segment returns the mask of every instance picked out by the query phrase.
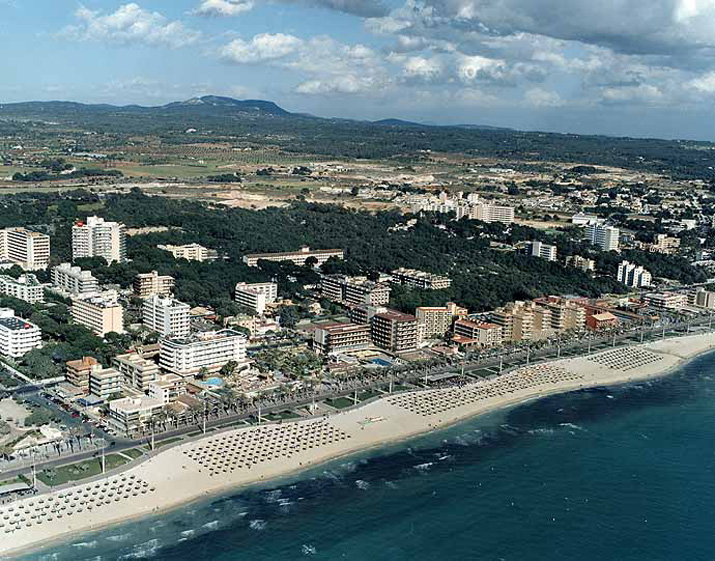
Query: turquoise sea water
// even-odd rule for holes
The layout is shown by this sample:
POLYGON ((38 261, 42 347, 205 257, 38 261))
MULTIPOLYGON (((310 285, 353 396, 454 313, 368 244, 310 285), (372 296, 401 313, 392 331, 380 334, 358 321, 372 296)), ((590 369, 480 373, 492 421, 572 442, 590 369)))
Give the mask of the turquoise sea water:
POLYGON ((85 536, 23 558, 29 560, 86 561, 142 559, 177 561, 291 560, 296 559, 377 561, 386 560, 658 560, 715 560, 715 354, 698 359, 665 379, 635 385, 588 390, 549 398, 475 420, 417 440, 334 463, 268 487, 245 490, 231 497, 193 505, 158 518, 139 521, 85 536))

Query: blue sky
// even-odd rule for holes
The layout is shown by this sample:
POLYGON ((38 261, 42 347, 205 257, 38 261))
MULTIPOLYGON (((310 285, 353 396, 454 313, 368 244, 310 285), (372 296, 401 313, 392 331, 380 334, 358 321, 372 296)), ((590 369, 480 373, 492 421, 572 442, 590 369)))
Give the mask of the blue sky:
POLYGON ((138 0, 134 2, 107 0, 0 0, 0 102, 59 99, 120 104, 160 104, 206 94, 273 100, 289 110, 328 116, 374 119, 396 117, 434 123, 475 123, 567 132, 687 138, 715 140, 715 0, 389 0, 138 0))

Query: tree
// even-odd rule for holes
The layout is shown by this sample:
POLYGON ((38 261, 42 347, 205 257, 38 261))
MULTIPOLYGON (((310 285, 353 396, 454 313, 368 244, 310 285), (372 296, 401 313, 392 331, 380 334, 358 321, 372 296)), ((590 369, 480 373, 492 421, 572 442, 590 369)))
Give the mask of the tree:
POLYGON ((220 374, 224 376, 229 376, 233 375, 237 368, 239 364, 235 361, 231 360, 222 366, 220 370, 220 374))
POLYGON ((293 306, 285 306, 280 309, 279 315, 280 325, 285 329, 293 329, 296 327, 299 317, 298 313, 293 306))
POLYGON ((196 375, 196 379, 199 380, 203 381, 204 380, 208 377, 210 373, 207 367, 201 367, 197 373, 196 375))

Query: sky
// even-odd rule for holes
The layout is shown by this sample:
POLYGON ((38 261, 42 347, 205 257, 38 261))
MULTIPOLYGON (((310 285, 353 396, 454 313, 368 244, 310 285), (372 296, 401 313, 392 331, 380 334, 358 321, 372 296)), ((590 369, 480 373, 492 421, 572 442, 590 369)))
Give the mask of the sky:
POLYGON ((207 94, 274 101, 289 111, 306 112, 321 116, 366 119, 399 118, 438 124, 480 124, 559 132, 715 140, 715 0, 135 0, 0 0, 0 102, 39 100, 67 100, 96 103, 157 105, 207 94))

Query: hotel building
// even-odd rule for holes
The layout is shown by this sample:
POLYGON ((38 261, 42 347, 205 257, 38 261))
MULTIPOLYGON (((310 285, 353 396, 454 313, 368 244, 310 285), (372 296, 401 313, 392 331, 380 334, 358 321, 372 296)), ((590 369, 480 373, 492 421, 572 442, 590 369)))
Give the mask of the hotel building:
POLYGON ((415 316, 417 320, 418 334, 418 340, 423 340, 435 337, 442 337, 452 328, 455 318, 465 317, 468 313, 467 309, 460 307, 455 303, 449 302, 443 307, 420 307, 416 308, 415 316))
POLYGON ((65 380, 72 385, 82 389, 82 390, 85 395, 89 393, 89 379, 92 368, 99 365, 98 361, 93 357, 83 357, 83 359, 66 362, 65 376, 65 380))
POLYGON ((157 363, 150 359, 146 358, 139 353, 135 352, 118 355, 112 358, 113 367, 122 374, 123 381, 126 386, 145 392, 149 390, 150 384, 159 377, 160 371, 157 363))
POLYGON ((4 275, 0 276, 0 294, 6 295, 23 300, 32 304, 44 302, 44 295, 45 285, 39 282, 35 275, 28 273, 16 279, 12 277, 4 275))
POLYGON ((449 288, 451 285, 451 279, 445 276, 438 275, 412 269, 401 268, 391 272, 392 278, 391 282, 394 284, 400 284, 428 290, 437 290, 449 288))
POLYGON ((344 251, 339 249, 316 250, 312 250, 308 247, 302 247, 299 251, 293 252, 268 253, 258 254, 248 254, 243 257, 243 262, 250 267, 257 267, 260 260, 279 262, 292 262, 299 266, 304 266, 307 260, 312 257, 316 259, 318 266, 322 265, 332 257, 339 259, 344 259, 344 251))
POLYGON ((143 304, 142 311, 142 318, 144 327, 161 335, 166 336, 184 337, 188 335, 190 330, 190 311, 191 307, 187 304, 178 301, 171 298, 165 298, 155 295, 146 299, 143 304))
POLYGON ((464 338, 474 342, 481 346, 486 347, 499 346, 503 341, 502 328, 497 324, 485 322, 476 322, 463 318, 459 318, 454 324, 454 333, 457 338, 464 338))
POLYGON ((0 354, 16 359, 20 358, 30 351, 41 346, 41 331, 37 326, 20 318, 14 316, 13 310, 7 309, 0 309, 0 354))
POLYGON ((186 382, 184 378, 175 374, 167 374, 159 377, 150 383, 148 389, 148 395, 158 400, 164 405, 168 405, 177 401, 178 398, 186 392, 186 382))
POLYGON ((158 245, 157 248, 171 253, 175 259, 185 259, 185 260, 202 262, 215 259, 212 251, 205 247, 198 244, 189 244, 185 245, 158 245))
POLYGON ((156 415, 163 409, 164 405, 161 401, 153 397, 143 396, 138 397, 129 397, 112 401, 109 405, 109 424, 121 433, 128 434, 134 433, 142 429, 151 422, 152 418, 156 415))
POLYGON ((388 304, 391 290, 389 286, 385 284, 370 281, 365 277, 351 277, 344 275, 323 275, 321 278, 321 292, 324 297, 329 300, 351 306, 378 306, 388 304))
POLYGON ((53 285, 62 292, 74 296, 87 296, 99 293, 99 284, 97 279, 92 275, 91 271, 83 270, 79 267, 73 266, 69 263, 64 263, 54 267, 51 273, 53 285))
POLYGON ((177 337, 165 338, 161 340, 161 346, 159 364, 163 370, 183 376, 191 376, 197 374, 202 368, 206 368, 209 372, 216 372, 229 362, 245 363, 247 354, 247 337, 230 329, 216 332, 208 332, 200 333, 184 338, 177 337))
POLYGON ((50 236, 22 228, 7 228, 0 231, 0 260, 6 260, 18 265, 25 270, 29 271, 46 269, 49 265, 50 253, 50 236))
POLYGON ((361 325, 350 323, 336 323, 321 326, 315 329, 313 336, 313 347, 316 353, 327 355, 366 349, 370 347, 371 343, 371 329, 369 325, 361 325))
POLYGON ((239 305, 247 307, 260 315, 264 314, 266 309, 266 305, 276 301, 278 293, 278 288, 277 284, 272 282, 260 283, 248 283, 240 282, 235 287, 235 300, 239 305))
POLYGON ((109 291, 104 293, 86 298, 80 299, 73 299, 70 311, 73 319, 76 323, 83 325, 92 331, 98 336, 103 337, 108 333, 113 332, 120 334, 125 333, 123 322, 123 307, 118 303, 116 292, 109 291))
POLYGON ((175 281, 173 277, 168 275, 160 275, 156 270, 150 273, 137 274, 133 282, 133 290, 135 294, 141 298, 146 298, 153 295, 164 296, 170 296, 175 286, 175 281))
POLYGON ((100 365, 95 365, 90 369, 89 378, 89 388, 90 394, 100 399, 105 400, 109 399, 113 395, 121 394, 122 390, 122 374, 113 368, 104 368, 100 365))
POLYGON ((551 261, 556 261, 557 257, 557 247, 553 245, 546 244, 540 241, 533 241, 529 243, 530 249, 530 254, 535 257, 537 257, 551 261))
POLYGON ((619 246, 619 242, 620 232, 619 228, 607 225, 601 222, 594 222, 585 226, 584 231, 585 239, 594 245, 598 246, 601 250, 606 251, 618 250, 619 246))
POLYGON ((73 260, 84 257, 102 257, 109 263, 126 261, 126 234, 124 225, 116 222, 108 222, 97 216, 87 217, 87 222, 77 222, 72 229, 72 254, 73 260))
POLYGON ((622 283, 630 287, 637 288, 649 287, 652 282, 652 274, 641 266, 637 266, 627 261, 622 261, 619 265, 617 275, 617 280, 622 283))
POLYGON ((371 320, 371 335, 373 343, 379 347, 396 353, 414 350, 417 346, 417 321, 415 316, 392 310, 375 314, 371 320))

